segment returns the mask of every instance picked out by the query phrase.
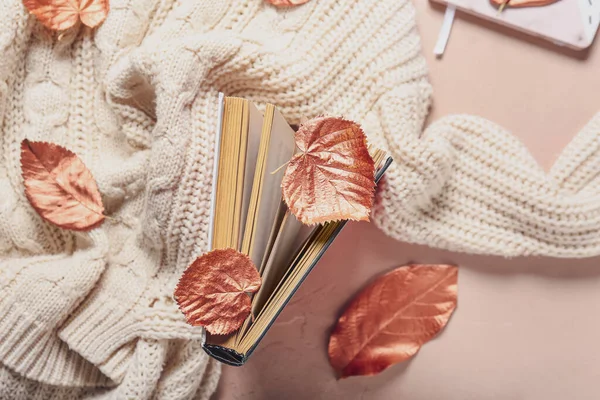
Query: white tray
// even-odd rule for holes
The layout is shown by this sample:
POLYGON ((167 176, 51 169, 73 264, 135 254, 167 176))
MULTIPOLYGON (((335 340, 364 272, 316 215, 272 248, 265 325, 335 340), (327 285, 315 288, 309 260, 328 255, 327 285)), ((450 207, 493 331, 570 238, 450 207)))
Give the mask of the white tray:
POLYGON ((586 49, 592 44, 600 23, 600 0, 562 0, 547 6, 537 7, 513 8, 507 7, 501 14, 488 0, 429 0, 435 3, 454 5, 457 9, 480 17, 553 42, 557 44, 580 50, 586 49))

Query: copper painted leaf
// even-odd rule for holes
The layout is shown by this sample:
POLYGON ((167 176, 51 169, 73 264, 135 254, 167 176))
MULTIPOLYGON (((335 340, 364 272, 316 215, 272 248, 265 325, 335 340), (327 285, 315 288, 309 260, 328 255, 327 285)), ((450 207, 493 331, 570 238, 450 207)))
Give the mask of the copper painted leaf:
POLYGON ((108 14, 109 10, 109 0, 23 0, 24 4, 31 14, 34 14, 39 20, 43 24, 50 29, 55 30, 65 30, 72 27, 80 21, 85 25, 94 28, 103 22, 108 14))
POLYGON ((351 121, 332 117, 318 117, 303 123, 296 134, 295 140, 300 152, 293 156, 287 167, 282 183, 283 197, 290 210, 301 223, 310 225, 337 220, 369 220, 375 187, 374 174, 374 163, 369 153, 365 135, 359 125, 351 121))
POLYGON ((267 2, 275 6, 280 7, 285 7, 301 5, 306 3, 311 0, 264 0, 267 2))
POLYGON ((214 250, 199 257, 185 270, 175 290, 175 297, 189 324, 195 326, 204 326, 209 333, 220 335, 225 335, 233 332, 239 328, 250 314, 251 308, 251 301, 248 293, 257 292, 261 285, 261 279, 256 267, 247 256, 231 248, 214 250))
POLYGON ((510 1, 504 0, 491 0, 492 3, 497 6, 520 7, 538 6, 542 6, 554 3, 560 0, 508 0, 510 1))
POLYGON ((456 306, 457 300, 457 288, 458 268, 450 265, 413 265, 399 268, 379 278, 355 297, 339 319, 336 326, 331 334, 328 351, 331 365, 344 377, 359 375, 374 375, 393 365, 404 361, 412 357, 424 343, 430 340, 444 328, 456 306))
POLYGON ((58 145, 44 142, 31 142, 24 139, 21 144, 21 166, 26 196, 32 206, 42 218, 62 228, 80 231, 90 230, 101 224, 105 218, 101 196, 94 178, 81 159, 72 152, 58 145))

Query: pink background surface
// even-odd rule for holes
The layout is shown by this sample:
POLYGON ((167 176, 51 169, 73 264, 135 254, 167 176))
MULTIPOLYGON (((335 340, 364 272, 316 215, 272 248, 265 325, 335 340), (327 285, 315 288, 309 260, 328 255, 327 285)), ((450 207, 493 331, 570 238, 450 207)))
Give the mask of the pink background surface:
MULTIPOLYGON (((374 399, 431 400, 600 399, 600 319, 600 257, 583 260, 536 258, 509 259, 459 254, 393 241, 368 223, 356 223, 348 226, 305 282, 247 364, 242 368, 225 367, 216 399, 374 399), (443 333, 424 346, 412 360, 389 369, 375 377, 360 377, 337 381, 327 359, 327 345, 329 333, 348 300, 373 278, 396 267, 410 262, 427 263, 454 263, 459 265, 459 306, 443 333)), ((418 21, 434 91, 434 105, 429 122, 450 113, 469 113, 485 117, 503 125, 520 138, 546 171, 577 132, 600 108, 600 49, 596 42, 587 53, 570 52, 461 15, 455 23, 446 54, 442 60, 433 59, 432 51, 444 13, 423 0, 417 0, 418 21)))

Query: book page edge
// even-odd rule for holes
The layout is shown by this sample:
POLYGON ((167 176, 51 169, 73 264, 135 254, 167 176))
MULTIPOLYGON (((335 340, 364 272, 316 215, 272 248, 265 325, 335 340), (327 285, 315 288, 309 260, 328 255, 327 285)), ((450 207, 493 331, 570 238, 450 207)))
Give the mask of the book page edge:
POLYGON ((213 249, 214 220, 215 214, 217 189, 218 173, 219 158, 222 133, 223 116, 224 108, 224 99, 225 97, 223 93, 219 93, 218 102, 218 116, 217 130, 215 134, 214 157, 212 191, 211 196, 210 220, 209 224, 208 235, 209 250, 213 249))

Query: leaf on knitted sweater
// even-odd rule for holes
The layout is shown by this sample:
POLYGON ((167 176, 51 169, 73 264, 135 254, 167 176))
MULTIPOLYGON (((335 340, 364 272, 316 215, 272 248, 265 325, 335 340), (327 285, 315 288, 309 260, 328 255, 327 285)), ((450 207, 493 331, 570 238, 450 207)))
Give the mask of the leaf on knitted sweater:
POLYGON ((296 6, 301 5, 306 3, 311 0, 264 0, 267 2, 277 7, 285 7, 296 6))
POLYGON ((26 139, 21 142, 21 166, 26 196, 32 206, 42 218, 62 228, 80 231, 90 230, 100 225, 105 218, 101 196, 94 178, 81 159, 72 152, 58 145, 44 142, 31 142, 26 139))
POLYGON ((290 210, 301 223, 310 225, 337 220, 369 220, 369 215, 372 207, 375 188, 374 172, 374 162, 369 153, 365 135, 359 125, 351 121, 332 117, 317 117, 302 124, 296 134, 296 143, 300 151, 289 161, 282 183, 283 197, 290 210))
POLYGON ((251 300, 248 294, 258 291, 261 285, 261 279, 257 269, 249 257, 233 249, 229 248, 214 250, 204 254, 196 259, 184 272, 175 290, 174 296, 180 308, 190 325, 197 326, 204 326, 209 333, 219 335, 225 335, 233 332, 239 328, 250 314, 251 308, 251 300))
POLYGON ((398 268, 379 278, 356 296, 339 319, 331 335, 328 350, 331 366, 344 377, 359 375, 374 375, 395 364, 411 358, 423 344, 437 335, 447 323, 456 306, 457 300, 457 288, 458 268, 450 265, 413 265, 398 268))
POLYGON ((74 26, 80 21, 88 27, 93 28, 101 24, 107 16, 109 11, 109 0, 23 0, 24 4, 31 14, 35 15, 41 23, 50 29, 55 30, 65 30, 74 26))

